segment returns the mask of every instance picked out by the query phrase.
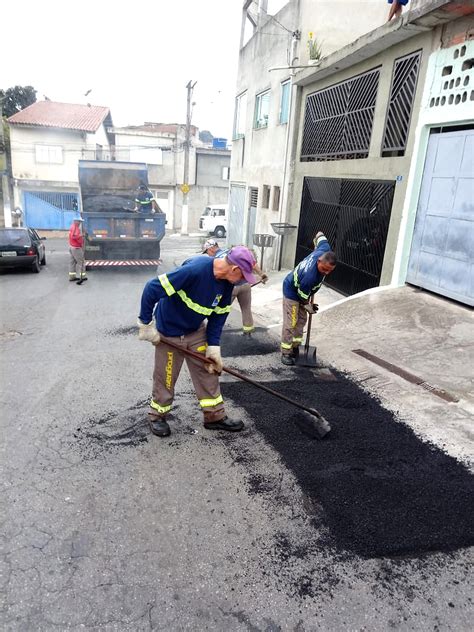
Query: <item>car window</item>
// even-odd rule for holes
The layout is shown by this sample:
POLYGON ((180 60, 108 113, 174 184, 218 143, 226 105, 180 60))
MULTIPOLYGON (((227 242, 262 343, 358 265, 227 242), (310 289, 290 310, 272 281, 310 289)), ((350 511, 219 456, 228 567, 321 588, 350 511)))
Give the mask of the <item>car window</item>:
POLYGON ((225 210, 223 209, 219 209, 219 216, 224 216, 225 214, 225 210))
POLYGON ((30 245, 30 238, 28 233, 26 230, 10 229, 0 229, 0 245, 30 245))
POLYGON ((40 241, 41 239, 37 232, 33 229, 30 229, 31 234, 32 238, 36 241, 40 241))

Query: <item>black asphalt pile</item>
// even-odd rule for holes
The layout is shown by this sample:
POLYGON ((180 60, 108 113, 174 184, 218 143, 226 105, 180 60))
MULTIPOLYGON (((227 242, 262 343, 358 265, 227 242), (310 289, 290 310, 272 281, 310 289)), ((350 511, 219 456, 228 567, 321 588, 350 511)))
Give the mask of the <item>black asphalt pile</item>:
POLYGON ((250 335, 243 335, 242 329, 224 328, 221 340, 221 352, 223 357, 230 357, 236 355, 243 356, 256 355, 255 349, 258 348, 258 355, 266 355, 275 352, 276 346, 275 342, 269 339, 266 328, 256 328, 254 332, 250 335))
MULTIPOLYGON (((407 425, 400 422, 375 399, 342 374, 334 371, 337 381, 318 380, 309 369, 280 369, 286 380, 264 383, 269 387, 318 410, 331 423, 332 431, 323 441, 311 440, 299 430, 297 424, 297 409, 241 381, 222 383, 223 397, 230 398, 253 418, 256 428, 280 455, 283 462, 291 470, 309 501, 308 507, 322 507, 323 513, 314 508, 314 527, 320 526, 322 520, 328 534, 323 545, 367 557, 418 555, 430 551, 450 551, 474 544, 474 478, 464 466, 438 448, 420 440, 407 425), (288 382, 288 372, 295 377, 288 382)), ((251 476, 251 491, 268 495, 269 487, 265 480, 265 473, 252 471, 251 476)), ((238 441, 232 441, 232 447, 238 450, 238 441)))

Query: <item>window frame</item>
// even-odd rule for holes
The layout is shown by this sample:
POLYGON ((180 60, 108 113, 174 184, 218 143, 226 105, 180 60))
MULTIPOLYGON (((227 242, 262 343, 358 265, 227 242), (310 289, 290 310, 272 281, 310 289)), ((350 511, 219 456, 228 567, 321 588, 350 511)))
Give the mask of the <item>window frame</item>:
POLYGON ((64 164, 64 150, 62 145, 52 145, 40 143, 35 143, 35 164, 64 164), (51 158, 53 150, 56 153, 59 149, 60 155, 60 160, 52 160, 51 158), (40 150, 47 152, 47 156, 48 156, 46 160, 41 160, 39 154, 40 150))
POLYGON ((279 119, 279 124, 284 125, 289 123, 290 108, 291 94, 291 78, 288 78, 280 83, 280 96, 279 119), (284 87, 288 86, 286 116, 287 116, 286 120, 282 121, 283 105, 284 87))
POLYGON ((254 129, 264 129, 268 128, 269 119, 270 113, 270 105, 271 89, 269 88, 263 91, 262 91, 255 95, 254 126, 253 124, 254 129), (268 96, 267 102, 268 104, 268 112, 266 115, 266 124, 259 124, 261 109, 262 97, 266 97, 264 96, 268 96))
POLYGON ((233 135, 233 140, 237 140, 245 138, 246 121, 247 113, 247 98, 248 94, 247 90, 245 90, 239 94, 235 98, 234 124, 233 135), (242 107, 242 103, 245 103, 244 107, 242 107), (238 131, 243 129, 243 131, 238 131))

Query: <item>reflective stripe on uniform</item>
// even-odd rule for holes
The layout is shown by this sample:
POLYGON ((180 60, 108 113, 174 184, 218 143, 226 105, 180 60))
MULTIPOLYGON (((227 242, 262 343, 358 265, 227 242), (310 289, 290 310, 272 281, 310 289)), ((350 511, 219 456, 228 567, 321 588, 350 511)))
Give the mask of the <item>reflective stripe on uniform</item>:
POLYGON ((301 343, 303 339, 302 337, 293 337, 292 341, 294 342, 292 343, 298 342, 296 343, 301 343))
POLYGON ((71 276, 75 277, 76 275, 76 273, 74 272, 69 272, 69 276, 71 277, 71 276))
POLYGON ((231 309, 231 308, 230 304, 229 306, 223 308, 218 306, 214 308, 214 312, 218 314, 225 314, 230 313, 231 309))
POLYGON ((167 295, 170 296, 177 292, 169 281, 167 275, 163 274, 157 277, 160 282, 167 295))
POLYGON ((203 345, 197 348, 197 352, 205 352, 207 348, 208 345, 206 344, 204 345, 203 345))
POLYGON ((291 308, 291 326, 293 329, 295 328, 297 324, 298 306, 296 305, 292 305, 291 308))
POLYGON ((220 395, 213 399, 203 399, 199 400, 199 402, 202 408, 207 407, 211 407, 216 406, 221 403, 223 403, 223 399, 221 395, 220 395))
POLYGON ((297 288, 297 292, 303 299, 307 300, 309 298, 309 294, 305 294, 300 288, 300 287, 297 274, 298 266, 294 269, 293 275, 293 279, 296 290, 297 288))
MULTIPOLYGON (((183 290, 179 290, 177 293, 180 297, 182 301, 186 304, 187 307, 198 313, 202 315, 208 316, 212 314, 213 310, 212 308, 208 308, 200 305, 196 303, 190 298, 187 295, 183 290)), ((167 292, 166 286, 165 289, 167 292)), ((167 275, 162 275, 165 276, 167 275)), ((171 284, 170 285, 172 288, 171 284)))
POLYGON ((152 399, 150 403, 151 408, 152 408, 161 414, 168 413, 171 409, 171 405, 165 406, 163 406, 159 404, 152 399))
POLYGON ((249 332, 254 331, 255 327, 253 326, 243 326, 243 331, 245 332, 249 332))
POLYGON ((288 350, 292 349, 292 344, 281 342, 281 348, 284 349, 288 350))

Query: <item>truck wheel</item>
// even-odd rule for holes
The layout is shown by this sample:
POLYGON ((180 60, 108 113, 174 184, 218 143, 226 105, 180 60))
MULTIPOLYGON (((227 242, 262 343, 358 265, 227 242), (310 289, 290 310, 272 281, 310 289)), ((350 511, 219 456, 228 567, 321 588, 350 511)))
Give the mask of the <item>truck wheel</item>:
POLYGON ((224 228, 225 227, 219 226, 215 228, 214 235, 219 238, 221 238, 225 237, 226 232, 224 228))

